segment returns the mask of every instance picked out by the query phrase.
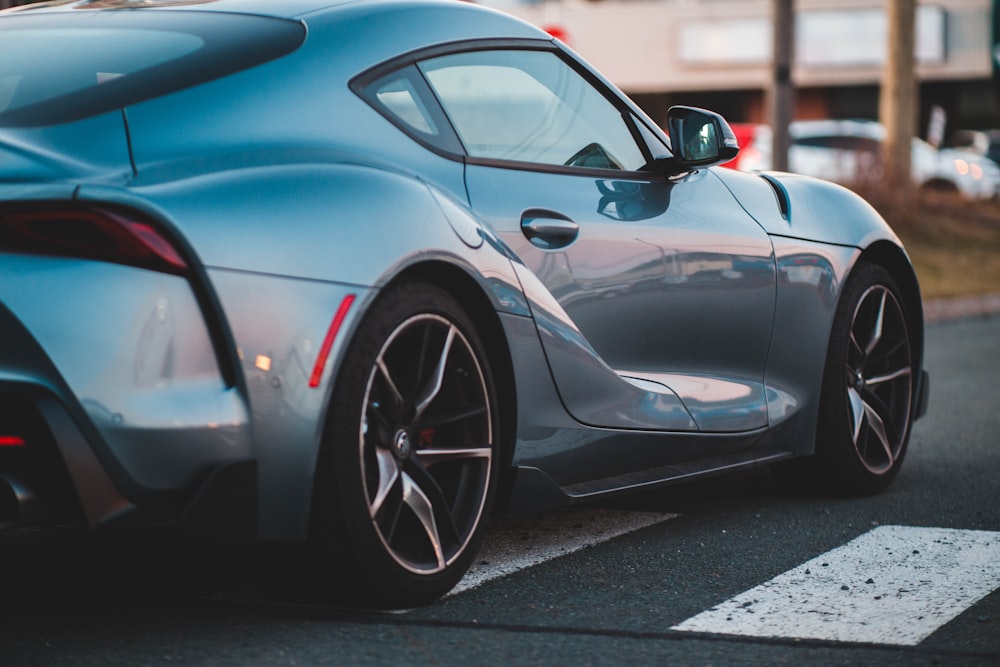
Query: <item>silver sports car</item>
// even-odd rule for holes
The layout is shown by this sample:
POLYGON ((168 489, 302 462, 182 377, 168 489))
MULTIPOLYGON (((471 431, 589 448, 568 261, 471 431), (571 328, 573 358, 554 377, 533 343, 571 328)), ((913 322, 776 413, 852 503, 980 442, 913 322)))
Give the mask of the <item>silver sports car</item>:
POLYGON ((925 410, 928 381, 922 366, 923 322, 919 285, 899 239, 867 203, 836 185, 789 174, 744 174, 712 167, 735 157, 739 147, 726 121, 709 111, 677 106, 666 113, 667 133, 560 41, 505 14, 453 0, 88 0, 45 3, 0 13, 0 524, 83 524, 100 531, 161 531, 182 538, 298 542, 320 585, 359 581, 381 605, 415 605, 445 594, 467 571, 491 518, 766 464, 782 479, 851 494, 883 489, 899 471, 913 420, 925 410))

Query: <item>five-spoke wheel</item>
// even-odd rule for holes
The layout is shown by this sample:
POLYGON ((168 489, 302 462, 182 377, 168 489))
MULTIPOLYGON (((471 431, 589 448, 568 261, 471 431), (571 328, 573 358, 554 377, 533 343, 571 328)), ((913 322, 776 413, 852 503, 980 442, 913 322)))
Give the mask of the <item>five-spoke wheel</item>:
POLYGON ((374 604, 398 606, 424 603, 446 593, 466 571, 478 548, 491 509, 497 475, 498 414, 488 357, 471 320, 454 298, 436 286, 420 282, 389 288, 366 314, 348 351, 348 361, 335 389, 325 455, 321 457, 317 484, 329 484, 336 492, 317 491, 317 517, 333 516, 339 534, 330 535, 348 555, 350 578, 359 578, 374 604))
POLYGON ((872 493, 884 489, 896 475, 906 450, 912 418, 914 390, 914 355, 906 313, 898 287, 890 274, 880 265, 864 263, 855 268, 845 284, 832 329, 822 390, 813 475, 816 481, 845 493, 872 493))
POLYGON ((844 367, 849 423, 853 445, 859 461, 873 474, 880 475, 891 470, 902 454, 910 423, 912 388, 912 358, 905 317, 900 303, 889 287, 883 284, 874 284, 863 293, 855 309, 850 329, 847 359, 844 367))
POLYGON ((358 437, 360 473, 364 483, 370 518, 386 550, 400 566, 415 573, 441 573, 462 553, 479 522, 486 501, 493 456, 491 407, 483 368, 471 343, 452 321, 438 314, 422 313, 401 322, 385 342, 372 368, 366 391, 364 416, 358 437))

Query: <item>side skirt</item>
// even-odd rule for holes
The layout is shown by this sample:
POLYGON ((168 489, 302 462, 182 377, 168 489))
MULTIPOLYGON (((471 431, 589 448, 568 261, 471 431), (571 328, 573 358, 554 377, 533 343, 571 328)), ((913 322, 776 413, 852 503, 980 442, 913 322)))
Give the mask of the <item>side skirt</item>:
POLYGON ((527 514, 543 510, 625 493, 643 491, 711 476, 719 475, 766 465, 792 458, 793 453, 783 450, 762 450, 749 452, 743 452, 669 465, 654 469, 560 487, 547 475, 537 468, 522 466, 515 469, 512 498, 506 510, 506 515, 527 514))

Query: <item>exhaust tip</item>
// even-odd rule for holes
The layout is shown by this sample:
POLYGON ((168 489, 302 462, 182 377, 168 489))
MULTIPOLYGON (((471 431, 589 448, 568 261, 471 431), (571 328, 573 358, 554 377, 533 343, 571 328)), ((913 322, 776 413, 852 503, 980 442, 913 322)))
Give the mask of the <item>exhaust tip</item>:
POLYGON ((18 479, 8 476, 0 476, 0 528, 6 528, 29 521, 36 513, 38 503, 35 495, 30 488, 18 479))

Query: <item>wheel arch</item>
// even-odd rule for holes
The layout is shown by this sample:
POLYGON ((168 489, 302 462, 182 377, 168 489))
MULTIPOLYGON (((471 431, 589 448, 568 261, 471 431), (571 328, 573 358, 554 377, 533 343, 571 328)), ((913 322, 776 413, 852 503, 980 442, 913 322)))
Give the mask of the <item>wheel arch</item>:
POLYGON ((904 299, 908 325, 912 334, 915 351, 914 356, 918 374, 923 367, 924 331, 923 323, 924 321, 922 299, 917 276, 904 250, 896 244, 886 240, 877 242, 866 248, 857 262, 870 262, 883 266, 895 279, 904 299))
POLYGON ((955 182, 946 178, 938 176, 934 176, 920 184, 920 189, 927 191, 957 193, 960 189, 955 182))
MULTIPOLYGON (((912 352, 913 378, 911 393, 910 423, 920 417, 921 404, 926 402, 926 378, 922 371, 924 334, 923 309, 917 277, 903 247, 886 239, 877 241, 864 249, 843 276, 838 294, 836 312, 826 355, 822 383, 818 416, 813 428, 815 448, 812 454, 792 460, 779 462, 771 467, 779 479, 796 490, 811 492, 818 490, 840 494, 846 492, 868 494, 882 489, 895 477, 898 465, 881 484, 875 478, 865 479, 857 473, 855 463, 845 458, 839 426, 837 402, 844 403, 837 393, 848 388, 844 383, 830 380, 837 375, 844 376, 840 369, 847 358, 836 359, 837 350, 846 346, 850 327, 850 305, 857 309, 864 290, 874 284, 871 280, 887 273, 895 285, 912 352), (848 316, 847 329, 838 326, 837 321, 844 315, 848 316), (841 333, 838 343, 837 330, 841 333)), ((899 449, 898 460, 902 460, 909 437, 908 431, 899 449)))
POLYGON ((494 382, 500 417, 500 457, 499 485, 495 508, 505 507, 512 485, 512 465, 517 427, 517 403, 515 375, 508 342, 498 314, 486 292, 478 281, 464 269, 454 264, 437 260, 430 260, 410 266, 394 277, 385 287, 416 280, 434 284, 454 296, 467 311, 477 328, 477 333, 486 347, 494 382))
MULTIPOLYGON (((380 293, 397 285, 417 281, 431 284, 444 290, 456 298, 475 324, 477 334, 486 348, 499 409, 500 469, 498 473, 499 482, 494 513, 506 506, 512 485, 512 465, 517 425, 516 387, 513 366, 506 337, 498 315, 490 299, 480 284, 464 269, 454 264, 439 260, 429 260, 408 266, 379 288, 380 293)), ((322 485, 314 474, 312 481, 309 526, 309 533, 315 538, 320 527, 316 523, 318 494, 322 485)), ((326 452, 326 444, 322 442, 317 453, 316 474, 324 468, 318 461, 326 452)), ((332 411, 327 405, 323 431, 327 433, 332 411)))
POLYGON ((332 382, 312 482, 305 570, 318 577, 317 586, 364 597, 366 605, 411 606, 435 599, 454 586, 473 561, 499 501, 513 439, 511 407, 512 362, 504 349, 506 339, 495 303, 473 270, 459 261, 429 257, 389 274, 363 312, 344 352, 350 363, 341 363, 332 382), (427 457, 421 457, 419 440, 428 444, 427 457), (378 368, 384 381, 373 381, 378 368), (492 455, 484 446, 492 440, 492 455))

